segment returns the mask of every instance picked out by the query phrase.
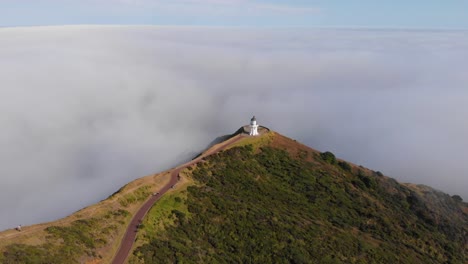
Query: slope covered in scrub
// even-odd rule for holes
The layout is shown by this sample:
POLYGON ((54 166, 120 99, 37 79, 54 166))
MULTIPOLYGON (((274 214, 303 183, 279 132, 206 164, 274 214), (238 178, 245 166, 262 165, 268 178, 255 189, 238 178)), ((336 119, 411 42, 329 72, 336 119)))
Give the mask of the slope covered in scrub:
MULTIPOLYGON (((165 216, 173 220, 157 232, 145 233, 143 228, 140 238, 144 242, 134 252, 129 263, 189 263, 193 262, 204 263, 377 263, 465 263, 467 246, 467 223, 466 204, 447 195, 433 196, 440 201, 430 203, 416 187, 404 185, 381 174, 337 159, 331 152, 320 153, 272 131, 265 141, 265 135, 207 158, 188 173, 194 182, 179 200, 187 210, 168 210, 165 216)), ((144 226, 155 225, 149 218, 144 226)))

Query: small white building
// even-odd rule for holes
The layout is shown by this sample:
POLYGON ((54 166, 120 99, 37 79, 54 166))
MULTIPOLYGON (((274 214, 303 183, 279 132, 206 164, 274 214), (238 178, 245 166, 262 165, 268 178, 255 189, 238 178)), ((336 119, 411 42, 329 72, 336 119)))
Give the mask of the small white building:
POLYGON ((258 132, 258 126, 256 121, 256 117, 254 116, 253 116, 250 123, 250 131, 249 135, 251 136, 255 136, 259 135, 258 132))

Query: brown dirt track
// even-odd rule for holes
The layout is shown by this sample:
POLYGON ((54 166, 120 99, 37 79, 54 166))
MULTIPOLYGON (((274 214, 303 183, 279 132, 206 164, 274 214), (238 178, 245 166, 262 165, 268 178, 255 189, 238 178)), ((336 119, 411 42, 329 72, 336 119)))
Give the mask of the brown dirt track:
POLYGON ((129 225, 123 238, 119 248, 112 262, 114 264, 121 264, 125 262, 134 244, 138 229, 138 226, 155 202, 159 200, 161 196, 171 189, 178 181, 180 171, 192 165, 198 163, 202 159, 207 156, 211 155, 224 149, 238 141, 242 139, 246 134, 239 134, 226 141, 216 145, 195 159, 189 162, 179 166, 174 169, 171 173, 171 177, 169 182, 163 188, 159 190, 159 194, 151 196, 143 205, 137 212, 132 219, 129 225))

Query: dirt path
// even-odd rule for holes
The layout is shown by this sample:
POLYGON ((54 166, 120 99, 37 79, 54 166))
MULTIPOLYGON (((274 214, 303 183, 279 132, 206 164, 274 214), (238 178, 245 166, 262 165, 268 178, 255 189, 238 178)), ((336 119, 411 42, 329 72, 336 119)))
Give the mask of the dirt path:
POLYGON ((159 190, 159 194, 151 196, 143 205, 137 212, 132 219, 129 225, 123 238, 120 246, 112 262, 114 264, 123 264, 127 259, 136 237, 138 229, 138 225, 140 224, 144 217, 156 201, 164 194, 175 185, 178 181, 180 171, 198 162, 205 157, 211 155, 224 149, 230 145, 242 139, 245 135, 239 134, 226 141, 222 143, 218 146, 208 150, 204 154, 189 162, 179 166, 174 169, 171 173, 171 178, 168 184, 166 184, 163 188, 159 190))

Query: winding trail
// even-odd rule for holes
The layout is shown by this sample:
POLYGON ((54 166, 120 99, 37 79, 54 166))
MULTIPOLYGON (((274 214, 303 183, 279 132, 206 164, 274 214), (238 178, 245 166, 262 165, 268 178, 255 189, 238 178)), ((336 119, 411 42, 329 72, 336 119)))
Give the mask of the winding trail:
POLYGON ((132 248, 137 234, 138 226, 155 202, 159 200, 161 196, 174 186, 178 181, 180 171, 192 165, 197 163, 205 157, 209 156, 222 150, 240 140, 247 135, 243 134, 239 134, 219 144, 223 144, 217 147, 213 147, 198 157, 193 160, 179 166, 174 169, 171 173, 171 178, 168 184, 166 184, 163 188, 159 190, 159 194, 151 196, 143 205, 137 212, 133 217, 129 225, 123 238, 119 248, 112 262, 114 264, 124 264, 132 248))

